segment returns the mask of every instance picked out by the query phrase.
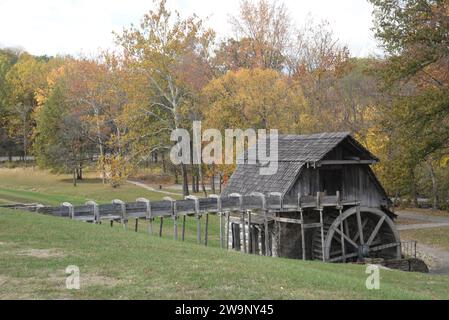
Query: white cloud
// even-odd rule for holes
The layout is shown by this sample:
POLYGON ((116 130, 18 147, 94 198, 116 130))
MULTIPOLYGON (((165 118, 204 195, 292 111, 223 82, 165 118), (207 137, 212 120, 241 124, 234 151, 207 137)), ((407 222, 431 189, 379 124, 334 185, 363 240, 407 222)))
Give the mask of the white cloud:
MULTIPOLYGON (((41 0, 37 1, 27 0, 0 0, 0 43, 4 46, 19 46, 34 54, 92 54, 99 49, 113 46, 112 30, 119 31, 133 23, 138 23, 142 15, 152 7, 152 0, 41 0)), ((328 19, 335 32, 336 36, 343 42, 347 43, 354 55, 362 56, 375 52, 376 46, 370 29, 372 25, 371 7, 366 0, 285 0, 287 7, 291 9, 291 16, 300 24, 310 12, 316 19, 328 19)), ((228 23, 229 15, 237 13, 239 0, 214 1, 194 0, 168 0, 169 7, 179 10, 184 16, 195 13, 201 17, 209 17, 208 24, 216 30, 220 35, 232 34, 228 23)))

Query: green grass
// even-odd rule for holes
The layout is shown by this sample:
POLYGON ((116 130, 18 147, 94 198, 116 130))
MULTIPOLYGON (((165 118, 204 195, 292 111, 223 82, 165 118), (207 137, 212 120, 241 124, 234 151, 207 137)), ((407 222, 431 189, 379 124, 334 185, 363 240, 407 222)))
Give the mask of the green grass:
POLYGON ((347 299, 449 299, 449 277, 442 276, 381 270, 381 290, 366 290, 365 285, 366 275, 364 266, 331 264, 249 255, 162 238, 150 237, 142 232, 123 231, 121 227, 111 228, 105 224, 95 225, 50 216, 0 209, 0 298, 50 298, 89 299, 94 298, 137 299, 268 299, 347 299), (65 290, 65 268, 69 265, 79 266, 81 275, 81 290, 65 290))
POLYGON ((406 240, 415 240, 421 243, 432 246, 437 247, 449 251, 449 227, 441 227, 437 228, 432 228, 412 230, 404 230, 400 232, 401 236, 401 239, 406 240))
POLYGON ((116 198, 125 201, 133 201, 139 197, 145 197, 151 200, 156 200, 162 198, 165 194, 148 191, 142 188, 127 183, 117 188, 113 188, 109 185, 105 185, 98 179, 94 173, 87 173, 84 180, 78 182, 77 187, 73 186, 70 175, 58 175, 52 174, 47 171, 31 168, 18 168, 12 169, 0 168, 0 204, 15 203, 23 203, 38 202, 47 205, 58 205, 62 202, 66 201, 76 204, 81 204, 89 200, 94 200, 100 203, 107 203, 116 198))

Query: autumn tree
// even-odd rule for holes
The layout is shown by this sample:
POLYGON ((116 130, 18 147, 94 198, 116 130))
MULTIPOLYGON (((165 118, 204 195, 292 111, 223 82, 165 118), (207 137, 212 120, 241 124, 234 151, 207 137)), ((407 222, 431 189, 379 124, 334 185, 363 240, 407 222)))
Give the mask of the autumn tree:
POLYGON ((285 132, 301 132, 302 117, 302 109, 305 103, 303 99, 295 90, 295 83, 290 81, 286 76, 274 70, 249 69, 241 69, 237 71, 232 71, 221 77, 213 80, 206 86, 203 92, 207 101, 205 113, 207 126, 218 129, 233 128, 245 128, 266 129, 275 128, 285 132))
MULTIPOLYGON (((188 57, 193 57, 201 59, 207 59, 214 34, 209 30, 205 30, 201 20, 194 16, 183 20, 177 12, 171 12, 166 8, 166 4, 163 0, 155 2, 156 8, 144 16, 139 26, 132 26, 117 36, 117 42, 123 51, 125 61, 127 65, 133 68, 135 72, 142 74, 148 84, 148 102, 138 106, 141 117, 148 118, 158 124, 149 128, 140 135, 158 136, 160 143, 146 150, 148 158, 152 150, 170 147, 169 134, 172 130, 180 128, 188 128, 186 115, 192 104, 193 91, 191 85, 185 82, 186 75, 182 73, 182 66, 188 57)), ((186 171, 186 164, 182 163, 183 193, 188 195, 188 189, 186 171)))
POLYGON ((417 196, 417 173, 424 167, 428 173, 428 179, 433 181, 433 197, 438 191, 437 180, 434 176, 436 169, 428 170, 429 165, 447 166, 447 162, 442 160, 447 156, 449 144, 449 22, 448 14, 449 6, 448 1, 440 0, 410 0, 404 1, 394 0, 388 1, 370 0, 375 9, 375 33, 387 54, 387 58, 383 67, 379 71, 383 81, 383 89, 394 97, 392 103, 385 106, 385 112, 388 116, 384 118, 385 129, 394 134, 395 139, 390 142, 401 150, 398 162, 407 169, 407 174, 402 177, 410 182, 409 192, 415 200, 417 196))
POLYGON ((36 114, 36 125, 34 149, 36 156, 37 163, 40 167, 52 169, 55 172, 66 172, 73 173, 73 182, 75 186, 80 174, 80 163, 87 162, 88 159, 92 157, 93 145, 87 138, 80 118, 75 109, 71 109, 67 97, 64 79, 59 79, 48 98, 36 114))
POLYGON ((44 85, 45 79, 43 69, 45 62, 34 57, 26 53, 22 53, 17 61, 7 74, 6 79, 8 90, 8 96, 7 105, 9 116, 8 122, 9 124, 8 128, 10 136, 21 142, 23 154, 25 161, 30 147, 31 137, 34 125, 33 112, 37 106, 37 102, 35 98, 35 93, 38 88, 44 85))
POLYGON ((282 72, 286 65, 286 57, 287 51, 291 43, 291 38, 293 26, 287 8, 283 3, 273 2, 266 0, 243 0, 240 4, 240 8, 238 14, 231 17, 230 23, 234 32, 234 36, 221 42, 217 51, 216 62, 221 72, 228 70, 236 70, 240 68, 252 68, 273 69, 282 72))
POLYGON ((10 49, 2 49, 0 52, 0 152, 4 152, 8 154, 9 157, 12 157, 13 153, 17 147, 17 143, 15 143, 14 139, 10 137, 10 135, 7 129, 9 127, 8 122, 9 114, 11 111, 8 104, 9 90, 7 81, 6 77, 13 65, 17 62, 19 54, 17 51, 10 49))

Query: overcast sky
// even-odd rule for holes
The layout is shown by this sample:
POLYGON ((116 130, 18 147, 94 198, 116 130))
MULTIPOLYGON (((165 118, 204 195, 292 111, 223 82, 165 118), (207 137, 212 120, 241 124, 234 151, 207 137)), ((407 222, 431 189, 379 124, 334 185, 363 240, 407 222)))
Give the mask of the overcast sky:
MULTIPOLYGON (((98 48, 110 48, 113 44, 112 30, 119 31, 133 23, 138 23, 142 15, 152 7, 152 0, 0 0, 0 47, 20 47, 35 55, 78 54, 94 54, 98 48)), ((329 21, 337 37, 344 43, 348 45, 353 55, 358 56, 366 56, 373 53, 379 52, 371 30, 372 24, 372 6, 365 0, 284 0, 292 17, 300 26, 309 13, 317 20, 324 19, 329 21)), ((240 0, 168 0, 168 6, 179 11, 184 17, 194 12, 201 17, 209 17, 208 24, 215 29, 220 37, 232 34, 229 24, 229 16, 237 12, 240 0)))

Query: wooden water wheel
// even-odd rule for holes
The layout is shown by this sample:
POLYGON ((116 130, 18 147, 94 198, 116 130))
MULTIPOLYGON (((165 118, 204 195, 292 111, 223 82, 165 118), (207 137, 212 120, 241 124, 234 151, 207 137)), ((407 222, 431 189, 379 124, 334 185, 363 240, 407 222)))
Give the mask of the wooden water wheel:
POLYGON ((331 262, 349 262, 360 261, 366 258, 374 258, 395 259, 401 257, 400 243, 400 239, 394 223, 388 215, 379 209, 364 207, 352 207, 341 213, 335 212, 324 215, 323 223, 324 235, 324 249, 322 243, 321 230, 317 229, 313 237, 313 259, 331 262))

